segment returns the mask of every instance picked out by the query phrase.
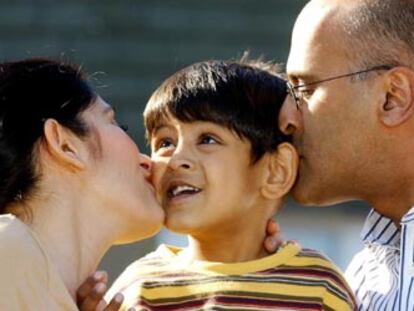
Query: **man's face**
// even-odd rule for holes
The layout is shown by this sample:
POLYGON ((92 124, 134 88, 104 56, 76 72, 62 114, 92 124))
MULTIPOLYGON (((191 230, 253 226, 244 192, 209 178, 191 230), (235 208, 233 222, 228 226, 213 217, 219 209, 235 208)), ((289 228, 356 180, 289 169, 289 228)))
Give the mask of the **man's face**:
MULTIPOLYGON (((295 199, 300 203, 320 205, 338 203, 346 200, 358 198, 359 194, 356 188, 369 155, 370 145, 369 128, 374 125, 369 96, 369 79, 360 80, 347 77, 300 88, 304 95, 300 108, 296 108, 293 100, 287 100, 282 108, 279 121, 284 132, 293 134, 293 142, 300 156, 299 178, 292 192, 295 199)), ((306 84, 351 72, 351 65, 345 54, 345 47, 341 41, 342 31, 330 22, 336 12, 330 7, 312 4, 306 7, 298 18, 293 31, 291 48, 287 64, 287 72, 292 85, 306 84)))

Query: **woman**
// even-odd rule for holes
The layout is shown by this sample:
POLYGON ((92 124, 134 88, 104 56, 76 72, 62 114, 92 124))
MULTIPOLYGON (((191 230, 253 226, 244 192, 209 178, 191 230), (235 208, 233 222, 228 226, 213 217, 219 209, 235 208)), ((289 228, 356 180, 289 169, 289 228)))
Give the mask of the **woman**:
POLYGON ((160 229, 164 215, 154 196, 152 187, 148 181, 151 165, 149 159, 142 155, 133 141, 116 122, 113 109, 93 91, 77 67, 65 63, 42 59, 31 59, 22 61, 0 64, 0 214, 0 310, 77 310, 75 302, 76 289, 92 273, 107 250, 115 243, 124 243, 139 240, 154 234, 160 229))

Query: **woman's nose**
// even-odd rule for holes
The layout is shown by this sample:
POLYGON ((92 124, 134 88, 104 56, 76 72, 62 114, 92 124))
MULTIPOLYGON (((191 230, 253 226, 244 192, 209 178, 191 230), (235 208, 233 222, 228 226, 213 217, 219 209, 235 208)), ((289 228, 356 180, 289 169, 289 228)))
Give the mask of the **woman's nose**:
POLYGON ((148 156, 144 154, 140 154, 140 166, 142 169, 144 173, 145 178, 150 178, 151 174, 152 166, 152 162, 149 156, 148 156))

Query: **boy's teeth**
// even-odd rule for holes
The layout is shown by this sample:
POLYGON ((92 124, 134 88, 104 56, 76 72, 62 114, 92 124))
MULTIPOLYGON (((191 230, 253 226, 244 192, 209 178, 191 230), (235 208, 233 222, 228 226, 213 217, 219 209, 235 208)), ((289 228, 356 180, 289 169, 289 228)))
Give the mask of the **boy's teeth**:
POLYGON ((182 185, 184 186, 178 186, 172 190, 172 194, 173 196, 177 196, 179 194, 183 192, 198 192, 199 190, 199 189, 194 187, 188 186, 182 185))

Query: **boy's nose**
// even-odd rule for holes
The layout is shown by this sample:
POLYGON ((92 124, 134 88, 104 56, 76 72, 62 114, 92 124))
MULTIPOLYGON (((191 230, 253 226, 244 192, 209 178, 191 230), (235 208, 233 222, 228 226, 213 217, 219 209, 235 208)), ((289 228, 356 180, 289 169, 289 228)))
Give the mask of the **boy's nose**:
POLYGON ((193 161, 187 156, 184 156, 186 155, 179 153, 177 153, 173 155, 170 160, 169 163, 170 168, 174 170, 183 170, 188 171, 192 170, 195 166, 193 161))
POLYGON ((291 96, 287 96, 283 104, 279 114, 279 127, 282 132, 286 135, 292 135, 301 128, 301 114, 291 96))

